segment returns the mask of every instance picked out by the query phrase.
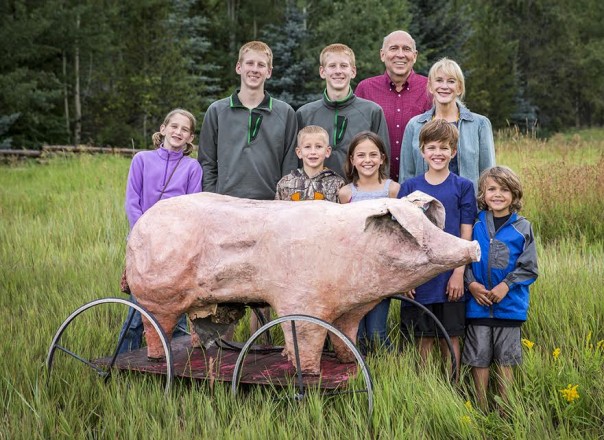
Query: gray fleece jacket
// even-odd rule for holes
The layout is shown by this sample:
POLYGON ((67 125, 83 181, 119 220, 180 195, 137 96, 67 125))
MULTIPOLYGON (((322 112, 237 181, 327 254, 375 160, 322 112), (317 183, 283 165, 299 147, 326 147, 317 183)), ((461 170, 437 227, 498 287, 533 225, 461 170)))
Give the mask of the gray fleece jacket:
POLYGON ((325 160, 325 166, 345 177, 344 166, 347 159, 348 148, 351 140, 358 132, 368 130, 378 134, 385 143, 387 155, 391 154, 390 149, 388 129, 385 117, 382 108, 374 102, 358 97, 350 90, 348 96, 341 101, 331 101, 324 91, 322 99, 308 103, 298 109, 296 113, 299 129, 309 125, 317 125, 323 127, 329 134, 332 151, 331 156, 325 160))
POLYGON ((203 190, 237 197, 264 200, 274 200, 277 182, 291 171, 297 168, 298 160, 295 153, 297 126, 294 110, 286 103, 273 98, 266 91, 264 101, 254 109, 247 109, 238 99, 238 91, 229 97, 216 101, 210 105, 204 117, 199 140, 199 160, 203 169, 203 190))

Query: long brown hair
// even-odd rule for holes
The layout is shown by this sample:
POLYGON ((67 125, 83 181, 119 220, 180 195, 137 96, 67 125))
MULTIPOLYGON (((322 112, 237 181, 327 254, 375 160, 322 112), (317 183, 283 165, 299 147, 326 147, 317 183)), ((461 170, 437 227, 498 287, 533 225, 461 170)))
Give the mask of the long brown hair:
POLYGON ((358 172, 352 164, 351 158, 354 156, 354 152, 357 146, 363 141, 368 140, 372 142, 378 149, 384 160, 379 169, 378 180, 381 183, 383 179, 386 179, 388 175, 387 171, 389 165, 388 156, 384 142, 376 133, 369 131, 362 131, 355 135, 352 139, 349 145, 347 159, 344 168, 347 180, 356 185, 359 178, 358 172))

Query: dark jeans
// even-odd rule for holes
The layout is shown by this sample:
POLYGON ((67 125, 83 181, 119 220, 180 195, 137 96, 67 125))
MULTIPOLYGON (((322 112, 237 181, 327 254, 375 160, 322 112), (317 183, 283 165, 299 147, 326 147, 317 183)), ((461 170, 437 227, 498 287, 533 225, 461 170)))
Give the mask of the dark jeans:
MULTIPOLYGON (((119 337, 126 333, 118 352, 119 353, 123 353, 135 350, 141 347, 144 328, 141 313, 130 306, 127 317, 122 327, 119 337), (131 316, 133 316, 129 326, 126 325, 131 316)), ((185 315, 182 315, 177 324, 177 326, 174 330, 173 335, 174 338, 186 335, 187 323, 185 315)), ((137 302, 131 294, 130 296, 130 300, 135 303, 137 302)))
POLYGON ((358 332, 357 336, 358 344, 363 354, 376 350, 381 347, 391 350, 391 342, 388 337, 387 328, 387 320, 391 298, 387 298, 381 302, 362 318, 359 324, 358 332))

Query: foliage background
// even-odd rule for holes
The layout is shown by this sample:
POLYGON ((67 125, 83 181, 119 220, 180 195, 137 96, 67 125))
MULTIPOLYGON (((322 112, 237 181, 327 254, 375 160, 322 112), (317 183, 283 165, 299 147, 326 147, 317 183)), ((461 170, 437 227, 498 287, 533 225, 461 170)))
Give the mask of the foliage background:
POLYGON ((0 0, 0 143, 0 147, 37 148, 43 143, 89 143, 101 145, 144 147, 150 144, 150 137, 170 108, 178 106, 189 109, 201 119, 210 102, 231 93, 238 84, 234 69, 239 45, 252 39, 262 39, 272 46, 275 56, 274 76, 267 84, 268 91, 297 107, 320 94, 322 86, 318 76, 318 56, 322 47, 335 41, 350 45, 357 55, 358 74, 355 81, 384 72, 378 55, 383 37, 394 29, 408 29, 416 39, 420 55, 416 68, 424 74, 432 63, 445 55, 458 61, 467 76, 467 105, 474 111, 487 115, 497 129, 516 123, 522 130, 546 134, 570 127, 601 126, 604 121, 604 3, 597 0, 503 0, 495 3, 487 0, 336 0, 128 0, 0 0))

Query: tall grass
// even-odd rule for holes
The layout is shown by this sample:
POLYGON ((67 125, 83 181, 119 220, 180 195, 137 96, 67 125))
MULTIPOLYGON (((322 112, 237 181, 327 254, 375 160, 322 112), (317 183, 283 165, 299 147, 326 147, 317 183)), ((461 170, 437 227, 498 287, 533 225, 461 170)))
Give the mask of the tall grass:
MULTIPOLYGON (((138 374, 120 374, 106 384, 88 369, 58 351, 52 377, 48 378, 44 362, 52 336, 67 315, 86 302, 101 297, 118 295, 118 283, 123 263, 127 225, 123 209, 123 193, 129 161, 121 158, 85 156, 71 159, 55 159, 46 164, 29 163, 0 168, 0 327, 2 334, 0 365, 0 439, 113 438, 368 438, 365 397, 360 395, 331 398, 312 395, 301 404, 279 398, 284 394, 270 387, 247 387, 239 398, 232 397, 228 386, 220 383, 177 381, 166 398, 161 378, 138 374)), ((496 412, 481 413, 473 405, 472 386, 468 371, 464 368, 459 386, 451 386, 436 361, 421 370, 415 351, 406 347, 402 353, 382 353, 367 359, 375 387, 372 427, 375 438, 601 438, 604 415, 604 302, 601 295, 604 276, 604 242, 601 229, 602 187, 573 179, 573 205, 567 205, 567 182, 590 166, 601 172, 604 144, 590 131, 591 140, 560 137, 546 142, 512 135, 498 141, 498 161, 519 171, 527 190, 525 215, 536 225, 541 276, 531 291, 531 308, 522 335, 535 344, 524 351, 525 363, 517 368, 505 419, 496 412), (569 403, 560 392, 570 384, 577 387, 579 398, 569 403), (569 211, 582 212, 578 227, 562 222, 569 217, 569 211)), ((65 342, 91 357, 107 355, 115 343, 126 309, 114 306, 93 308, 77 318, 64 336, 65 342)), ((397 304, 389 315, 393 338, 396 342, 397 304)), ((248 326, 242 325, 237 332, 244 337, 248 326)))

